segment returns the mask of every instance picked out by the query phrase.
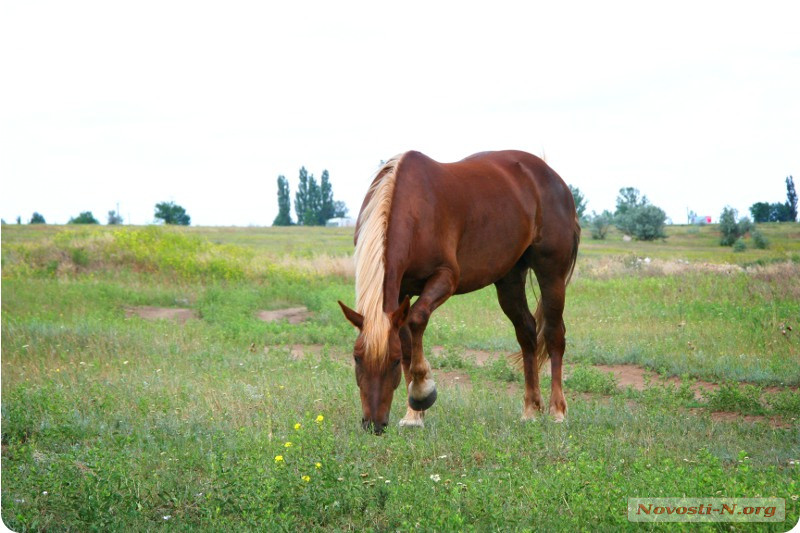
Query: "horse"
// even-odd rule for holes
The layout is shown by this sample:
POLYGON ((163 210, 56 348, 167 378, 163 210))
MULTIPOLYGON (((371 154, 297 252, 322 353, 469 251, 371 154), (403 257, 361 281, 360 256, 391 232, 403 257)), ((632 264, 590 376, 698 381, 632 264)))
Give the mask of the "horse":
POLYGON ((549 411, 555 421, 564 421, 568 407, 562 390, 562 359, 565 349, 565 329, 563 318, 566 288, 574 269, 581 234, 572 193, 560 176, 538 157, 521 151, 480 152, 455 163, 440 163, 414 150, 391 158, 376 173, 363 202, 354 233, 356 310, 338 301, 346 319, 358 330, 353 352, 356 381, 360 391, 363 429, 381 435, 388 424, 393 394, 404 374, 408 394, 407 411, 399 426, 424 427, 424 412, 433 405, 438 395, 429 364, 423 353, 423 335, 432 313, 453 295, 469 293, 494 283, 500 307, 514 326, 525 380, 522 420, 534 419, 543 409, 538 373, 546 360, 550 358, 552 378, 549 411), (526 279, 533 270, 541 293, 534 313, 530 312, 526 296, 526 279))

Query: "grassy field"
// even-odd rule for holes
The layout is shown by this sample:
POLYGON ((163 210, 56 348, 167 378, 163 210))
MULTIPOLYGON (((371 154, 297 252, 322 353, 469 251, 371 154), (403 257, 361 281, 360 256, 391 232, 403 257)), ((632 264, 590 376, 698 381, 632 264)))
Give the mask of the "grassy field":
MULTIPOLYGON (((628 497, 780 497, 786 500, 787 520, 779 524, 734 524, 734 529, 788 530, 800 517, 800 228, 798 224, 760 224, 771 246, 737 253, 717 245, 716 226, 668 228, 669 239, 654 243, 626 242, 613 231, 606 241, 592 241, 586 233, 566 305, 569 421, 521 423, 522 376, 501 356, 479 365, 470 353, 511 353, 517 349, 512 327, 499 309, 493 288, 454 298, 433 315, 426 341, 441 389, 423 430, 401 431, 395 424, 404 411, 404 394, 396 394, 388 433, 378 438, 360 430, 360 405, 350 360, 354 332, 341 315, 335 300, 353 303, 352 229, 2 226, 2 519, 13 530, 117 531, 169 530, 542 530, 597 531, 654 528, 626 521, 628 497), (660 377, 641 390, 621 387, 599 364, 631 364, 656 372, 660 377), (190 309, 196 318, 180 323, 129 317, 128 309, 138 306, 190 309), (301 305, 313 312, 302 324, 260 321, 256 312, 301 305), (691 391, 696 379, 717 385, 699 397, 691 391)), ((707 531, 730 530, 731 523, 705 524, 707 531)))

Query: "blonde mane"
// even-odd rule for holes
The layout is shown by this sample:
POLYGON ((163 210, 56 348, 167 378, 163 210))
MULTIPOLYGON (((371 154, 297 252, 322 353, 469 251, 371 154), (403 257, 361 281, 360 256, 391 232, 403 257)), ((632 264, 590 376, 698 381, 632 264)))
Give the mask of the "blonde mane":
POLYGON ((368 200, 359 217, 355 251, 355 270, 356 310, 364 317, 362 335, 365 351, 365 359, 370 362, 383 361, 388 351, 388 337, 391 327, 390 319, 384 309, 385 248, 387 231, 395 183, 396 172, 401 156, 395 156, 383 165, 378 171, 367 193, 368 200))

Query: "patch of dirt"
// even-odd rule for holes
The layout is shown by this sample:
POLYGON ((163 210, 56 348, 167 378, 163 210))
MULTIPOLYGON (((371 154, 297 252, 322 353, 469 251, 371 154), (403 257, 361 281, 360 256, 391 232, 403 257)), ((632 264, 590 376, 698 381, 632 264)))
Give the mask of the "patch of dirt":
POLYGON ((311 316, 311 314, 306 307, 293 307, 295 308, 290 308, 274 310, 262 310, 257 313, 257 317, 264 322, 272 322, 285 319, 291 324, 298 324, 308 320, 311 316))
POLYGON ((436 371, 434 374, 434 378, 437 384, 438 385, 442 385, 443 388, 460 387, 468 390, 472 390, 472 384, 469 375, 461 371, 436 371))
POLYGON ((195 319, 200 318, 195 310, 184 308, 166 308, 150 306, 125 307, 126 318, 137 317, 147 320, 170 320, 182 324, 191 319, 195 319))
MULTIPOLYGON (((647 379, 652 384, 664 384, 668 383, 676 386, 680 386, 682 382, 678 377, 662 378, 655 373, 645 369, 637 365, 627 364, 622 364, 618 365, 592 365, 595 369, 613 374, 618 384, 619 388, 625 388, 629 386, 636 390, 640 391, 645 389, 647 379)), ((698 380, 693 383, 691 387, 696 399, 700 400, 709 393, 717 390, 719 385, 712 383, 698 380)))
MULTIPOLYGON (((471 349, 466 349, 461 351, 467 360, 471 360, 478 366, 484 366, 488 363, 500 357, 507 355, 502 353, 471 349)), ((433 346, 431 349, 431 353, 436 356, 442 356, 445 352, 445 348, 442 346, 433 346)))
POLYGON ((292 359, 299 360, 311 356, 318 358, 320 357, 323 347, 320 345, 293 345, 291 348, 290 355, 292 359))

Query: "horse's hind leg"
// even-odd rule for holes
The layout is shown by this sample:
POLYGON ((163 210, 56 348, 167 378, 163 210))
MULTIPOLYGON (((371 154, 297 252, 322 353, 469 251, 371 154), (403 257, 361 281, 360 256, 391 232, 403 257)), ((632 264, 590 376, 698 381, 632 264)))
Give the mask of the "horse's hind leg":
POLYGON ((563 393, 562 382, 562 361, 565 348, 565 328, 563 317, 568 267, 561 269, 551 269, 538 265, 534 268, 540 288, 540 303, 543 315, 543 334, 547 351, 551 361, 551 380, 550 413, 554 420, 560 422, 566 418, 567 404, 563 393))
POLYGON ((538 370, 536 359, 536 325, 534 317, 530 313, 525 292, 525 277, 528 269, 521 263, 507 275, 495 283, 499 302, 502 309, 514 326, 517 339, 521 348, 523 368, 525 379, 525 391, 523 411, 523 420, 535 419, 537 413, 541 411, 543 404, 540 390, 538 370))

